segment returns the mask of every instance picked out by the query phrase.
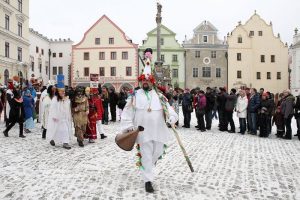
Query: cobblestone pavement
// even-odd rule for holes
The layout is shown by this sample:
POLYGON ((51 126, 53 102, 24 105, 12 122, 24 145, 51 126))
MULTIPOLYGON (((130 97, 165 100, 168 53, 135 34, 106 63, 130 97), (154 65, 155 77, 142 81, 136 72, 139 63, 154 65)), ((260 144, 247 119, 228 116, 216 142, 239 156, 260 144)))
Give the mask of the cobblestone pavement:
MULTIPOLYGON (((135 166, 136 159, 135 152, 124 152, 117 147, 114 142, 114 137, 118 130, 118 122, 104 127, 109 137, 104 140, 98 139, 95 144, 88 144, 83 148, 78 147, 74 138, 72 142, 72 150, 65 150, 59 145, 53 147, 46 141, 41 139, 41 132, 38 127, 24 139, 18 138, 16 127, 9 133, 10 137, 6 138, 0 133, 0 199, 23 199, 27 200, 34 199, 52 199, 56 200, 65 199, 107 199, 111 200, 116 199, 202 199, 258 199, 269 200, 291 199, 295 200, 300 199, 300 141, 295 138, 291 141, 276 139, 273 132, 272 138, 260 138, 255 136, 226 133, 222 133, 217 130, 217 121, 214 121, 213 128, 210 132, 201 133, 194 128, 188 129, 179 128, 178 130, 195 169, 195 173, 191 173, 175 140, 170 143, 165 157, 157 165, 157 175, 154 184, 155 194, 146 194, 138 170, 135 166)), ((0 126, 3 131, 3 122, 0 126)), ((193 118, 193 126, 196 120, 193 118)))

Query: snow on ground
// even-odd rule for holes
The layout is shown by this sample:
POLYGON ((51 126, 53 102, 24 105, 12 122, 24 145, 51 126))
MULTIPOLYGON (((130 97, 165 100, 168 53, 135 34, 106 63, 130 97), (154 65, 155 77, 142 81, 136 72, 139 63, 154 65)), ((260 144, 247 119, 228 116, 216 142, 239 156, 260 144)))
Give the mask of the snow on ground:
MULTIPOLYGON (((38 127, 24 139, 19 138, 17 126, 9 133, 9 139, 0 134, 0 199, 22 199, 26 200, 35 199, 43 200, 78 199, 107 199, 111 200, 118 199, 187 199, 211 199, 215 200, 222 199, 268 199, 272 200, 289 199, 300 199, 300 141, 295 137, 291 142, 274 137, 275 127, 270 138, 260 138, 256 136, 222 133, 217 130, 217 121, 213 120, 213 127, 211 131, 202 133, 193 128, 196 122, 193 112, 192 129, 179 128, 178 130, 194 167, 195 172, 191 173, 175 140, 170 143, 165 157, 157 165, 157 175, 154 184, 155 194, 145 194, 144 185, 135 166, 136 158, 136 151, 126 152, 118 148, 114 142, 115 135, 118 131, 119 122, 111 123, 105 127, 108 137, 105 141, 98 139, 95 144, 88 144, 83 148, 79 148, 74 137, 71 150, 65 150, 59 145, 53 147, 46 141, 41 139, 41 131, 38 127)), ((4 123, 0 122, 1 132, 4 130, 4 123)), ((296 129, 293 121, 294 134, 296 129)))

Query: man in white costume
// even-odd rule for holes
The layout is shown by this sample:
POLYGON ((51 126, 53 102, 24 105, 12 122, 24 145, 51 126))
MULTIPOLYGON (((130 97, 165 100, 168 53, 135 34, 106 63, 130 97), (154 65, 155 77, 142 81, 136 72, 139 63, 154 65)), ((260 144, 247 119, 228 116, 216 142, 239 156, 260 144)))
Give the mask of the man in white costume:
POLYGON ((163 110, 162 101, 166 101, 166 98, 155 90, 155 82, 154 78, 151 74, 151 68, 150 63, 152 50, 148 48, 145 52, 145 57, 147 60, 145 69, 143 73, 139 78, 142 88, 136 91, 135 94, 128 98, 127 103, 122 114, 121 121, 122 131, 124 132, 135 129, 136 127, 140 126, 144 127, 144 131, 139 133, 136 141, 140 162, 136 164, 140 167, 142 176, 145 183, 146 192, 153 193, 154 191, 152 184, 154 177, 154 168, 157 161, 163 154, 165 145, 172 137, 170 130, 166 125, 166 121, 173 125, 178 121, 178 116, 171 106, 166 102, 169 115, 167 119, 165 119, 165 115, 163 110))
POLYGON ((63 143, 63 148, 67 149, 71 149, 71 146, 69 144, 72 133, 72 122, 71 107, 69 98, 65 96, 65 90, 63 82, 64 82, 64 76, 62 75, 57 75, 57 95, 52 99, 49 111, 48 121, 47 128, 47 134, 46 136, 52 146, 55 146, 55 142, 59 142, 63 143))

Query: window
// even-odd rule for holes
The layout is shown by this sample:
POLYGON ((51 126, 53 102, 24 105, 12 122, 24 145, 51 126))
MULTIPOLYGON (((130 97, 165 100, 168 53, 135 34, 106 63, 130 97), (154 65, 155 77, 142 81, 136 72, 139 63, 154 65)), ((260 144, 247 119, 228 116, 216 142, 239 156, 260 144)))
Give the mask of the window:
POLYGON ((237 61, 241 61, 242 60, 241 57, 241 53, 237 53, 237 61))
POLYGON ((194 79, 196 77, 198 77, 198 68, 193 68, 193 75, 194 79))
POLYGON ((178 69, 173 69, 172 72, 172 78, 178 78, 178 69))
POLYGON ((21 13, 22 11, 22 0, 18 0, 18 9, 21 13))
POLYGON ((34 62, 31 62, 31 71, 34 72, 34 62))
POLYGON ((114 38, 109 38, 109 44, 114 44, 114 38))
POLYGON ((250 31, 249 37, 250 36, 254 36, 254 31, 250 31))
POLYGON ((122 52, 122 60, 128 60, 128 52, 122 52))
POLYGON ((162 53, 161 57, 161 61, 164 62, 165 62, 165 57, 162 53))
POLYGON ((219 78, 221 77, 221 68, 216 68, 216 77, 219 78))
POLYGON ((63 53, 59 53, 59 57, 62 58, 63 57, 63 53))
POLYGON ((39 53, 39 47, 36 46, 36 53, 39 53))
POLYGON ((95 45, 100 45, 100 38, 95 38, 95 45))
POLYGON ((57 67, 53 67, 53 75, 57 75, 57 67))
POLYGON ((9 28, 10 17, 7 15, 5 15, 5 29, 8 30, 9 30, 10 26, 9 28))
POLYGON ((39 67, 39 73, 42 73, 42 64, 40 62, 39 67))
POLYGON ((277 80, 281 80, 281 72, 277 72, 277 80))
POLYGON ((89 60, 90 59, 90 55, 89 52, 84 52, 84 60, 89 60))
POLYGON ((242 43, 242 37, 238 37, 238 43, 242 43))
POLYGON ((100 67, 99 70, 99 75, 101 76, 105 76, 105 67, 100 67))
POLYGON ((10 46, 8 42, 5 42, 5 57, 9 58, 10 57, 9 54, 9 50, 10 46))
POLYGON ((61 66, 59 66, 58 70, 58 74, 61 74, 59 75, 63 74, 63 67, 61 66))
POLYGON ((200 58, 200 51, 196 51, 195 53, 195 57, 198 58, 200 58))
POLYGON ((22 61, 22 48, 18 47, 18 61, 22 61))
POLYGON ((263 31, 259 31, 258 34, 259 36, 263 36, 263 31))
POLYGON ((126 76, 132 76, 132 67, 126 67, 126 76))
POLYGON ((240 79, 242 78, 242 71, 237 71, 237 78, 240 79))
POLYGON ((261 62, 264 63, 265 61, 265 55, 261 55, 261 62))
POLYGON ((205 77, 211 77, 211 68, 209 67, 203 67, 202 70, 202 76, 205 77))
POLYGON ((44 49, 41 49, 41 54, 44 55, 44 49))
POLYGON ((211 58, 216 58, 216 51, 211 51, 211 58))
POLYGON ((56 58, 56 53, 51 54, 53 55, 53 58, 56 58))
POLYGON ((203 42, 206 43, 208 42, 208 36, 203 36, 203 42))
POLYGON ((115 52, 111 52, 111 60, 116 60, 117 58, 117 53, 115 52))
POLYGON ((258 72, 256 74, 257 79, 260 80, 261 78, 261 74, 262 73, 258 72))
POLYGON ((22 23, 20 22, 18 22, 18 36, 22 37, 22 23))
POLYGON ((267 80, 270 80, 271 78, 271 72, 267 72, 267 80))
POLYGON ((275 63, 275 55, 271 55, 271 63, 275 63))
POLYGON ((177 55, 172 55, 172 62, 178 62, 178 58, 177 55))
POLYGON ((89 77, 90 73, 89 72, 89 67, 84 67, 84 75, 85 77, 89 77))
POLYGON ((160 44, 163 45, 164 45, 164 38, 161 38, 160 40, 160 44))
POLYGON ((99 60, 105 60, 105 52, 99 52, 99 60))
POLYGON ((116 76, 116 67, 111 67, 111 71, 110 69, 111 73, 110 72, 111 76, 116 76))

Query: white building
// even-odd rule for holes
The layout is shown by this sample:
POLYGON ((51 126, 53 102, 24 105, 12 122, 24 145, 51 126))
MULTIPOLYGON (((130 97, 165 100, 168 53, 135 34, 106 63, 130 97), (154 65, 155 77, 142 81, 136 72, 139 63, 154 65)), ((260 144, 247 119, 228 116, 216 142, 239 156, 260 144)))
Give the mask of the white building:
POLYGON ((50 80, 56 80, 56 74, 65 74, 65 85, 69 85, 69 74, 70 66, 72 59, 71 53, 72 51, 72 46, 73 42, 69 39, 61 39, 57 40, 49 39, 36 31, 30 28, 30 66, 28 70, 28 77, 34 77, 39 80, 43 80, 44 85, 50 80))
POLYGON ((29 64, 29 28, 29 1, 15 0, 1 0, 0 3, 0 84, 7 84, 7 79, 12 78, 19 77, 21 82, 28 77, 26 77, 27 71, 27 67, 29 64))
POLYGON ((290 49, 291 60, 290 67, 291 77, 290 75, 291 90, 294 95, 300 95, 300 33, 298 33, 298 29, 296 27, 295 32, 295 34, 293 38, 293 44, 290 49))

